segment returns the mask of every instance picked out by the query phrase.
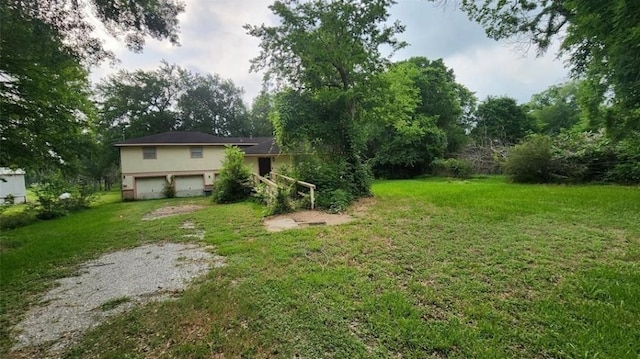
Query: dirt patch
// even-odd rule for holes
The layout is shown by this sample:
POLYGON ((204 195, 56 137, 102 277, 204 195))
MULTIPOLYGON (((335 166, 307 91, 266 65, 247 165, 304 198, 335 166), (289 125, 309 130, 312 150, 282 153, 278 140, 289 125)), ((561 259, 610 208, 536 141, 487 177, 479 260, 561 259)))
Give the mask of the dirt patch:
POLYGON ((331 214, 319 211, 303 211, 293 213, 269 217, 264 220, 264 224, 267 231, 276 232, 294 228, 302 228, 315 225, 337 225, 347 223, 354 219, 351 215, 345 214, 331 214))
POLYGON ((169 299, 182 291, 193 278, 203 275, 211 268, 225 265, 223 257, 215 256, 203 247, 190 244, 167 243, 147 245, 108 254, 82 265, 80 275, 59 280, 56 287, 47 293, 42 299, 41 304, 28 312, 25 319, 15 327, 17 333, 14 351, 29 347, 46 345, 51 353, 63 350, 76 340, 86 330, 99 324, 105 319, 135 306, 151 301, 169 299))
POLYGON ((366 216, 370 207, 375 203, 375 198, 370 197, 360 199, 350 206, 346 213, 336 214, 332 214, 320 211, 303 211, 281 215, 273 216, 264 219, 264 225, 267 231, 272 232, 277 232, 289 229, 302 228, 317 225, 338 225, 350 222, 356 218, 362 218, 366 216))
POLYGON ((185 204, 187 205, 175 206, 169 206, 160 208, 153 211, 145 215, 142 219, 146 221, 176 215, 182 214, 189 213, 205 208, 206 207, 201 205, 185 204))

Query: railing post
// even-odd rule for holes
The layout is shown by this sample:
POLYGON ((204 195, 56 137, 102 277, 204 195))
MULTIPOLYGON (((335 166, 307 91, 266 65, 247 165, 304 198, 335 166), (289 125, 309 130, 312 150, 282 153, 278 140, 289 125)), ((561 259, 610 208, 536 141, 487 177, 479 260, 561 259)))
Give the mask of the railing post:
POLYGON ((310 194, 311 206, 311 210, 313 210, 315 206, 314 189, 313 187, 310 187, 310 194))

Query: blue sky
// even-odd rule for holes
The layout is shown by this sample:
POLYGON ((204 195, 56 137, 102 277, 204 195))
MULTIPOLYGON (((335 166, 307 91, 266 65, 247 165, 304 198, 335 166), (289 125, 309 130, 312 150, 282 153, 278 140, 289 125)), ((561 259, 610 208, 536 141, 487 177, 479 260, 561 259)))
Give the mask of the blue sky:
MULTIPOLYGON (((443 58, 446 65, 454 70, 458 81, 466 86, 482 100, 490 95, 507 95, 515 98, 520 102, 528 101, 531 95, 542 91, 551 85, 566 81, 568 77, 563 61, 557 58, 553 49, 541 57, 537 57, 534 49, 526 50, 520 45, 509 41, 497 42, 486 37, 483 28, 471 21, 450 2, 445 5, 437 5, 425 0, 400 0, 391 10, 391 20, 398 20, 406 26, 406 31, 398 37, 411 45, 396 53, 392 59, 400 60, 415 56, 422 56, 432 59, 443 58)), ((163 59, 195 72, 219 74, 222 78, 229 78, 245 90, 245 101, 248 105, 261 89, 262 74, 249 73, 249 60, 259 54, 258 40, 247 35, 242 26, 246 24, 275 24, 277 20, 268 9, 273 0, 186 0, 186 12, 180 15, 180 46, 174 46, 167 42, 148 40, 143 52, 139 54, 129 52, 122 44, 112 39, 106 39, 106 46, 115 52, 120 62, 114 66, 105 63, 92 71, 92 80, 96 82, 120 69, 133 70, 140 69, 155 70, 163 59)))

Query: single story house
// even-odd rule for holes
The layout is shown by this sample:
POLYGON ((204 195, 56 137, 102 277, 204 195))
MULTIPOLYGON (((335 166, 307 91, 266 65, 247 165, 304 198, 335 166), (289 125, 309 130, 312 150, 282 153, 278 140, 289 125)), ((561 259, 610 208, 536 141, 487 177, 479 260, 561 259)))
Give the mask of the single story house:
POLYGON ((114 144, 120 151, 120 159, 122 182, 121 190, 123 199, 147 199, 164 197, 164 189, 172 180, 178 197, 196 196, 210 193, 217 174, 222 168, 225 146, 230 145, 239 147, 245 154, 245 162, 256 174, 265 175, 280 167, 291 163, 291 157, 280 152, 272 137, 221 137, 199 132, 171 131, 153 135, 130 139, 114 144))
POLYGON ((13 197, 13 203, 22 203, 26 202, 25 170, 20 169, 14 170, 4 167, 0 167, 0 203, 6 203, 6 197, 13 197))

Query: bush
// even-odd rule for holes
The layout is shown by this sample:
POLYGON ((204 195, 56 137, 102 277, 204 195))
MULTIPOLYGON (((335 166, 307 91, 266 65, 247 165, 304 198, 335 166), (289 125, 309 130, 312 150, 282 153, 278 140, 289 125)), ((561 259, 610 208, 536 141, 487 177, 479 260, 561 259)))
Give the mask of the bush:
POLYGON ((90 204, 95 198, 93 189, 83 183, 74 183, 65 179, 59 174, 54 174, 44 182, 34 186, 33 190, 37 198, 36 203, 29 204, 29 208, 35 212, 38 219, 45 220, 57 218, 65 215, 71 212, 78 211, 89 207, 90 204))
POLYGON ((437 175, 442 176, 452 177, 459 178, 469 178, 473 173, 473 168, 470 162, 463 160, 451 158, 445 160, 441 159, 436 160, 432 162, 432 172, 437 175))
POLYGON ((367 166, 363 164, 355 166, 340 158, 324 159, 317 156, 310 155, 310 156, 297 157, 294 177, 306 182, 312 183, 316 185, 318 201, 316 201, 317 207, 336 212, 342 211, 356 198, 369 195, 369 190, 372 179, 372 175, 370 170, 367 166))
POLYGON ((171 176, 169 180, 165 182, 163 189, 163 195, 167 198, 172 198, 176 197, 175 180, 173 176, 171 176))
POLYGON ((252 188, 250 179, 251 173, 250 169, 244 165, 244 155, 242 151, 236 147, 228 146, 225 150, 225 157, 223 161, 222 168, 214 185, 213 194, 213 200, 217 203, 228 203, 241 201, 250 197, 252 192, 252 188))
POLYGON ((630 138, 617 144, 615 150, 617 157, 616 164, 607 173, 606 179, 609 181, 624 184, 640 184, 640 138, 630 138))
POLYGON ((510 150, 504 167, 505 173, 509 175, 514 182, 531 183, 540 183, 549 182, 553 180, 556 167, 553 156, 553 145, 552 140, 549 136, 541 135, 532 135, 519 144, 515 146, 510 150))
POLYGON ((334 189, 336 190, 322 191, 317 192, 317 197, 316 202, 318 207, 326 209, 329 213, 337 213, 345 211, 354 199, 352 195, 346 191, 341 189, 334 189))
POLYGON ((24 211, 10 214, 0 213, 0 229, 6 230, 15 228, 25 226, 34 222, 37 220, 35 212, 27 207, 24 211))
POLYGON ((294 205, 291 199, 291 187, 281 187, 280 185, 277 189, 274 197, 270 203, 267 208, 267 215, 275 215, 279 214, 288 213, 294 210, 294 205))

